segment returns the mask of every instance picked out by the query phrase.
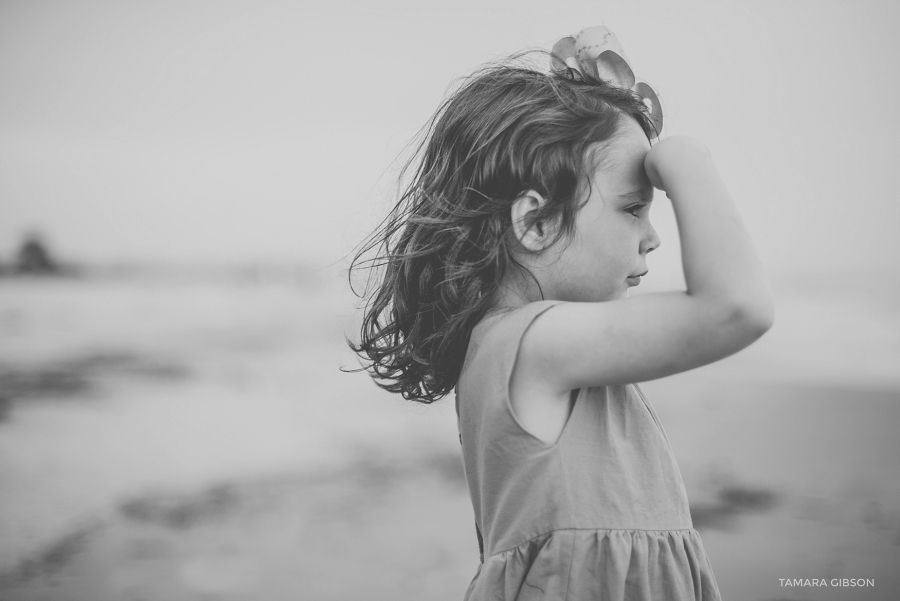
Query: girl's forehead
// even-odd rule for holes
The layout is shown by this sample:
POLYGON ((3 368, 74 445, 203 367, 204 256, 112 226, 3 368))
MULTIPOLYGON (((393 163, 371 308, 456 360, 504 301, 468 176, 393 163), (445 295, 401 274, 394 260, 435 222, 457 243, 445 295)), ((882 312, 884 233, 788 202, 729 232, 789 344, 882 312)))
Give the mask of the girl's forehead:
POLYGON ((597 149, 596 166, 594 173, 594 184, 600 186, 606 193, 621 193, 630 192, 636 189, 652 188, 644 168, 644 158, 651 147, 642 130, 635 124, 636 132, 622 128, 612 140, 597 149))

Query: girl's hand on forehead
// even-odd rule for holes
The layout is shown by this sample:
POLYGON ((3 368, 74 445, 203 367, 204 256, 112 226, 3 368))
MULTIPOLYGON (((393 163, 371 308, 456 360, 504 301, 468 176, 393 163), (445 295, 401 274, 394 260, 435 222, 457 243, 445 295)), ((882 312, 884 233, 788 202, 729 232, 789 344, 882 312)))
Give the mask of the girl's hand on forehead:
POLYGON ((650 181, 655 188, 666 192, 667 183, 676 174, 683 175, 685 171, 695 168, 699 164, 711 165, 711 155, 707 147, 697 139, 686 136, 673 136, 664 139, 655 144, 646 155, 644 159, 644 167, 650 181))

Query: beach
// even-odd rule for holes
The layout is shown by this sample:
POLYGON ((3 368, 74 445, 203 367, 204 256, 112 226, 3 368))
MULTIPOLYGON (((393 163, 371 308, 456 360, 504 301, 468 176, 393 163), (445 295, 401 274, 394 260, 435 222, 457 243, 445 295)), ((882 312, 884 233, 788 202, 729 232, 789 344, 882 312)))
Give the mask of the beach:
MULTIPOLYGON (((461 465, 452 397, 426 407, 379 390, 365 373, 341 372, 358 367, 343 338, 354 337, 359 318, 344 282, 334 276, 300 277, 293 271, 242 270, 187 275, 169 271, 108 273, 65 278, 0 278, 0 598, 4 600, 71 599, 461 599, 479 563, 473 515, 461 465)), ((686 483, 694 526, 699 530, 724 599, 894 600, 900 593, 900 439, 900 374, 900 318, 896 290, 843 292, 812 281, 779 286, 776 325, 759 343, 717 364, 641 385, 659 415, 686 483)))

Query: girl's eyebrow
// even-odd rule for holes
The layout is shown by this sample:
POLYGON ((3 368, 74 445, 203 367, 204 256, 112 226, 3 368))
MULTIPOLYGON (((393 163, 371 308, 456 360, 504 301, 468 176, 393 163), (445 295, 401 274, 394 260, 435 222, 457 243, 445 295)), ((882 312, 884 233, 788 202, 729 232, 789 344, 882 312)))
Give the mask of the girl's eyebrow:
POLYGON ((620 198, 627 201, 648 203, 652 202, 652 190, 648 192, 643 190, 636 190, 619 195, 619 199, 620 198))

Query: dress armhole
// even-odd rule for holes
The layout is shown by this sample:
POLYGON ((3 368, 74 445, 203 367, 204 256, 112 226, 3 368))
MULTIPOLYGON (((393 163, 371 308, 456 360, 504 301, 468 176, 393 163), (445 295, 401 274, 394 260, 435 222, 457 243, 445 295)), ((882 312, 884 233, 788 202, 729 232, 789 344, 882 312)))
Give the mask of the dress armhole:
POLYGON ((518 429, 529 438, 543 446, 550 447, 556 445, 542 440, 526 429, 517 416, 512 405, 510 393, 513 373, 520 346, 525 333, 536 318, 552 307, 565 301, 557 300, 545 300, 533 302, 516 310, 505 317, 509 320, 506 325, 509 337, 505 342, 502 354, 501 373, 503 385, 502 400, 505 410, 518 429))

